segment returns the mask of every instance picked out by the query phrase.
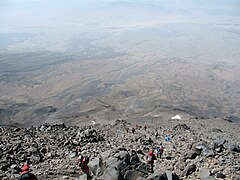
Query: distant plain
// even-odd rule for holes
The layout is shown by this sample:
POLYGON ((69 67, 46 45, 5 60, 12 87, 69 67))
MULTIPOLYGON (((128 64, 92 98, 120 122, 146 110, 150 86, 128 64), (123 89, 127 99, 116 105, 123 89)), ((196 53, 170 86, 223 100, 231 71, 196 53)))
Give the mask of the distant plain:
POLYGON ((72 1, 9 0, 0 2, 0 65, 0 125, 7 125, 27 126, 38 124, 64 122, 70 125, 90 124, 93 120, 99 123, 110 122, 119 119, 127 119, 134 122, 166 120, 179 113, 183 117, 212 118, 219 117, 228 118, 240 122, 240 23, 240 3, 236 1, 181 1, 175 0, 170 3, 166 0, 152 1, 128 1, 92 0, 84 2, 72 1))

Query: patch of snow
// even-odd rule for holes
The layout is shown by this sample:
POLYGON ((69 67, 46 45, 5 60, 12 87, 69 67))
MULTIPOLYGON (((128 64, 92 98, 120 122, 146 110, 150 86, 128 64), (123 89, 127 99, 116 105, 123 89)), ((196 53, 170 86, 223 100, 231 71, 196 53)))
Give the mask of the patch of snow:
POLYGON ((181 119, 180 115, 176 115, 170 119, 174 120, 181 120, 181 119))

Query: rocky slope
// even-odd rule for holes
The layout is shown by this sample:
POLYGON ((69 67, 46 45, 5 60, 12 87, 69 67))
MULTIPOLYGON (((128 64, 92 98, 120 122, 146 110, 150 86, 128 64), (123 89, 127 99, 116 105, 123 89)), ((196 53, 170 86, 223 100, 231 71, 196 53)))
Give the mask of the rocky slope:
POLYGON ((183 120, 178 120, 158 121, 155 123, 146 123, 147 129, 143 128, 144 124, 138 125, 129 123, 123 120, 118 120, 111 124, 98 125, 98 124, 81 127, 76 126, 72 127, 67 127, 63 124, 34 126, 30 128, 4 127, 0 127, 0 179, 18 179, 20 168, 26 160, 30 160, 32 172, 40 179, 72 179, 77 180, 86 179, 86 175, 81 173, 79 168, 76 164, 77 158, 81 151, 86 151, 90 157, 89 165, 94 179, 107 180, 121 179, 125 180, 146 179, 230 179, 240 179, 240 132, 239 124, 234 123, 221 119, 187 119, 183 120), (155 160, 154 174, 149 173, 145 159, 148 149, 152 145, 154 146, 162 142, 165 149, 162 159, 155 160), (164 139, 165 135, 171 135, 171 141, 166 143, 164 139), (135 129, 134 134, 131 129, 135 129))

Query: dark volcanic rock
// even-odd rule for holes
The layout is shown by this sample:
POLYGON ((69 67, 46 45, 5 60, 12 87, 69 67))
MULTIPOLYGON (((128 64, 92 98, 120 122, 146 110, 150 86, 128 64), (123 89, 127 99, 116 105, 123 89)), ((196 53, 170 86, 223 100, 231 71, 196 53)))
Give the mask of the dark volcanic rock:
POLYGON ((185 124, 180 124, 176 125, 173 129, 175 131, 189 130, 190 130, 190 127, 185 124))
POLYGON ((211 132, 222 133, 222 130, 217 128, 214 128, 209 131, 211 132))
POLYGON ((141 162, 137 168, 135 169, 145 174, 148 174, 149 172, 149 167, 150 169, 149 165, 141 162))
MULTIPOLYGON (((239 155, 238 135, 233 139, 231 134, 227 133, 226 128, 216 125, 216 128, 220 128, 225 133, 209 133, 209 129, 215 126, 208 127, 208 124, 204 124, 194 127, 197 122, 186 124, 179 124, 179 121, 171 121, 171 128, 166 127, 164 122, 159 126, 148 126, 146 130, 141 126, 137 125, 133 126, 125 121, 119 120, 113 125, 93 125, 78 127, 76 126, 68 127, 64 124, 44 124, 39 126, 26 128, 4 127, 0 127, 0 179, 10 179, 19 176, 20 169, 26 161, 29 161, 34 174, 41 179, 57 179, 61 180, 66 179, 74 180, 79 179, 86 179, 86 175, 80 175, 79 157, 85 153, 90 157, 89 167, 94 179, 140 179, 179 179, 178 175, 182 176, 186 179, 215 179, 213 176, 221 178, 234 179, 240 168, 238 163, 239 155), (154 163, 154 173, 150 174, 150 166, 146 161, 146 156, 150 148, 158 146, 161 141, 164 151, 161 160, 159 157, 154 163), (171 142, 165 142, 164 138, 167 133, 172 137, 171 142), (128 129, 135 128, 134 134, 128 129), (175 130, 171 129, 175 126, 175 130), (202 127, 202 131, 198 130, 202 127), (156 131, 158 135, 155 137, 156 131)), ((234 126, 231 131, 238 128, 234 126)))
POLYGON ((240 118, 236 116, 233 115, 229 116, 228 116, 224 119, 230 122, 236 123, 240 123, 240 118))
POLYGON ((222 173, 220 172, 216 174, 217 178, 222 178, 223 180, 226 176, 222 173))
POLYGON ((176 174, 169 171, 167 171, 159 177, 159 180, 179 180, 179 178, 176 174))
POLYGON ((51 106, 46 106, 35 110, 34 113, 38 115, 46 114, 50 114, 55 113, 58 109, 51 106))
POLYGON ((131 165, 135 165, 140 162, 138 154, 134 151, 132 151, 130 158, 130 163, 131 165))
POLYGON ((157 169, 154 173, 147 177, 148 180, 159 180, 160 178, 164 173, 164 171, 158 170, 157 169))

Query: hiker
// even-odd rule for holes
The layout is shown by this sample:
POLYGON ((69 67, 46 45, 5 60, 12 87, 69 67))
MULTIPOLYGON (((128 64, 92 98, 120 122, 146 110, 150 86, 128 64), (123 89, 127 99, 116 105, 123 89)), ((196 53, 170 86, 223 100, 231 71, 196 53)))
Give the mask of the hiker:
POLYGON ((151 146, 153 143, 153 139, 152 141, 151 137, 149 137, 148 142, 151 146))
POLYGON ((133 126, 132 131, 133 135, 135 132, 135 128, 133 126))
POLYGON ((87 156, 86 152, 83 152, 80 158, 79 159, 79 165, 83 173, 84 172, 87 176, 87 180, 89 180, 93 178, 91 177, 88 165, 89 161, 89 157, 87 156))
POLYGON ((155 150, 155 154, 157 157, 158 159, 160 155, 160 147, 158 145, 155 150))
POLYGON ((154 133, 156 139, 157 137, 158 139, 158 135, 159 135, 157 130, 155 130, 155 135, 154 133))
POLYGON ((155 172, 153 170, 154 166, 154 160, 156 160, 156 158, 155 154, 154 154, 152 149, 148 152, 147 159, 147 164, 151 165, 150 166, 150 172, 153 173, 155 172))
POLYGON ((165 141, 168 142, 170 142, 171 139, 169 135, 166 135, 165 137, 165 141))
POLYGON ((136 129, 139 130, 139 127, 136 123, 136 129))
POLYGON ((161 144, 159 148, 160 153, 159 154, 161 160, 162 156, 162 155, 164 151, 164 149, 162 145, 161 144))
POLYGON ((147 125, 145 123, 144 128, 146 132, 147 129, 147 125))
POLYGON ((30 166, 29 168, 29 164, 28 166, 27 164, 23 166, 20 178, 18 179, 21 180, 37 180, 36 176, 33 174, 29 172, 30 166))

